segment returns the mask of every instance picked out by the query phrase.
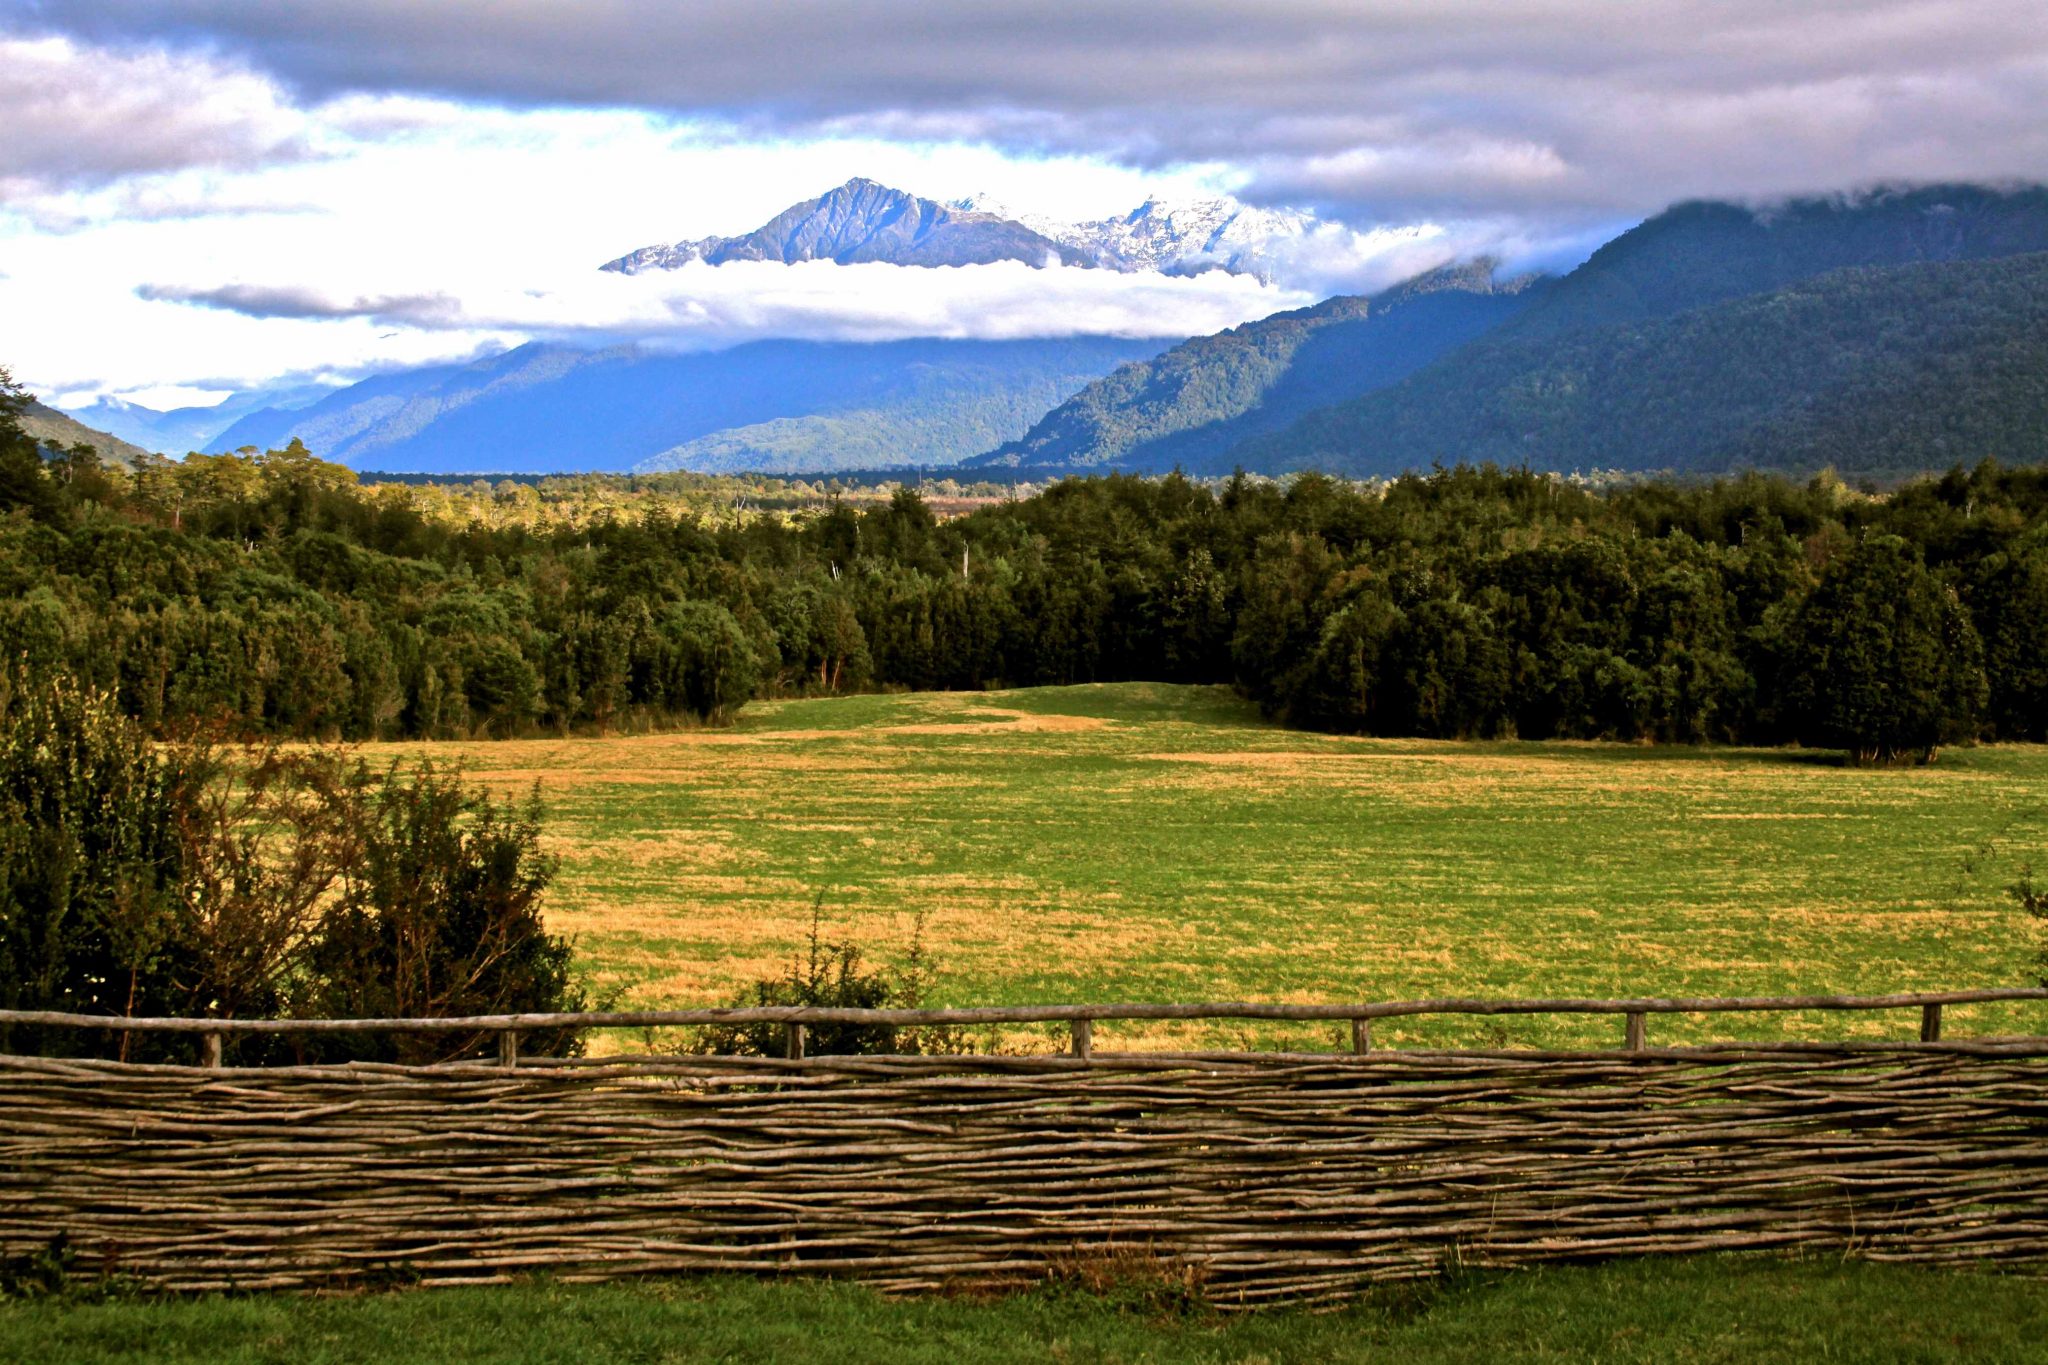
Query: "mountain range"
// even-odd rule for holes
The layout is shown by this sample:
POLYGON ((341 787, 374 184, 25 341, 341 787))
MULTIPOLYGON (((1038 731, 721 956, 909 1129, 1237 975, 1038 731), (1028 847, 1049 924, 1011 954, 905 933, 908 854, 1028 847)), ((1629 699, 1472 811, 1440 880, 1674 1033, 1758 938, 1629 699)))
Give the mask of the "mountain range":
POLYGON ((603 270, 629 274, 678 268, 698 261, 715 266, 737 261, 884 263, 921 268, 1013 261, 1036 267, 1057 265, 1182 275, 1217 269, 1271 279, 1274 250, 1312 230, 1317 220, 1305 213, 1254 208, 1226 198, 1173 202, 1152 198, 1127 214, 1094 222, 1072 223, 1010 211, 983 195, 941 204, 858 177, 820 196, 791 206, 753 232, 644 247, 601 265, 603 270))
POLYGON ((291 411, 303 408, 334 392, 338 385, 312 385, 287 383, 233 394, 218 404, 159 410, 110 396, 69 410, 73 417, 118 439, 149 450, 168 453, 213 449, 212 440, 237 420, 262 410, 291 411))
POLYGON ((1226 197, 1176 201, 1151 198, 1124 215, 1096 221, 1065 223, 1048 217, 1010 212, 983 195, 957 203, 1010 217, 1075 252, 1097 267, 1122 271, 1155 271, 1169 275, 1192 275, 1214 270, 1250 275, 1270 283, 1275 277, 1276 258, 1319 226, 1315 216, 1294 210, 1257 208, 1226 197))
MULTIPOLYGON (((1371 476, 1469 459, 1545 468, 1715 471, 1754 466, 1896 473, 1985 457, 2028 462, 2048 457, 2048 188, 1942 185, 1753 205, 1682 203, 1620 235, 1562 277, 1509 277, 1486 259, 1432 272, 1371 296, 1340 296, 1197 339, 854 343, 765 341, 707 354, 535 344, 479 361, 382 374, 340 390, 285 389, 173 414, 108 403, 77 414, 140 446, 223 450, 303 438, 316 452, 363 468, 426 472, 685 469, 794 473, 960 463, 1047 475, 1100 470, 1279 473, 1304 467, 1371 476)), ((1146 206, 1118 220, 1068 226, 1010 216, 979 200, 942 205, 856 180, 746 237, 686 244, 695 259, 982 259, 1002 249, 1117 270, 1246 269, 1286 231, 1238 206, 1146 206)))

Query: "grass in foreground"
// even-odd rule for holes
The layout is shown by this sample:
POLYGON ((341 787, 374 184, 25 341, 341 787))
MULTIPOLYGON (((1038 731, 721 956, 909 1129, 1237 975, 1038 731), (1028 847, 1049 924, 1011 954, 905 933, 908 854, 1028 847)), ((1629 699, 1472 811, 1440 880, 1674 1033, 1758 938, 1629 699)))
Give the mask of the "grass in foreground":
POLYGON ((840 1284, 707 1280, 575 1288, 542 1284, 499 1289, 450 1289, 319 1300, 273 1297, 84 1303, 61 1299, 0 1304, 0 1362, 179 1365, 341 1365, 345 1362, 439 1365, 806 1360, 812 1362, 1201 1361, 1467 1361, 1742 1362, 1761 1360, 1919 1361, 2048 1359, 2048 1281, 1845 1263, 1709 1258, 1638 1261, 1528 1272, 1427 1294, 1394 1296, 1331 1315, 1276 1311, 1227 1319, 1196 1311, 1173 1312, 1071 1292, 1042 1292, 995 1300, 935 1299, 892 1301, 840 1284))
MULTIPOLYGON (((453 746, 479 776, 513 792, 539 781, 563 867, 550 920, 576 938, 589 978, 633 1006, 712 1004, 783 965, 802 940, 813 896, 823 891, 831 928, 886 952, 904 944, 917 911, 943 967, 942 1002, 1397 999, 1439 995, 1796 994, 2032 984, 2033 930, 2005 893, 2028 861, 2048 866, 2048 748, 2016 746, 1947 751, 1930 769, 1853 770, 1811 752, 1376 740, 1297 733, 1267 724, 1226 689, 1127 684, 976 694, 903 694, 751 705, 733 731, 453 746)), ((1613 1045, 1618 1021, 1531 1020, 1393 1023, 1380 1031, 1388 1044, 1613 1045)), ((1736 1036, 1912 1036, 1910 1018, 1657 1019, 1653 1042, 1736 1036)), ((1212 1030, 1204 1035, 1104 1026, 1099 1049, 1188 1042, 1337 1047, 1336 1031, 1212 1030)), ((2048 1011, 2010 1008, 1959 1012, 1951 1033, 2048 1030, 2048 1011)))

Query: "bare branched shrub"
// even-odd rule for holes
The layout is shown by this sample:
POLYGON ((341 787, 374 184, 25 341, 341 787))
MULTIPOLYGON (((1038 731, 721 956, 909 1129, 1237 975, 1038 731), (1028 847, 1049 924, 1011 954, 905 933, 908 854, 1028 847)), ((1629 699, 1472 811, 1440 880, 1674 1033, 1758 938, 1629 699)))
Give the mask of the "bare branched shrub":
POLYGON ((245 1018, 281 1013, 304 979, 344 871, 359 862, 362 840, 349 811, 361 800, 365 773, 339 753, 320 750, 286 753, 273 746, 229 751, 208 743, 188 745, 185 767, 198 777, 177 815, 183 853, 181 950, 170 965, 174 987, 184 1002, 179 1012, 245 1018))
MULTIPOLYGON (((926 915, 920 911, 914 921, 909 949, 899 965, 869 966, 867 950, 853 941, 824 938, 823 895, 814 898, 805 948, 781 975, 754 983, 728 1003, 735 1008, 791 1006, 912 1010, 929 1008, 940 969, 925 944, 926 915)), ((852 1023, 818 1023, 807 1026, 806 1050, 813 1055, 904 1055, 952 1053, 971 1050, 967 1039, 957 1027, 852 1023)), ((781 1055, 786 1047, 787 1027, 776 1022, 712 1026, 699 1032, 693 1050, 718 1054, 781 1055)))
POLYGON ((1152 1244, 1113 1243, 1083 1247, 1049 1259, 1047 1280, 1053 1288, 1076 1290, 1094 1300, 1153 1316, 1176 1316, 1208 1309, 1203 1268, 1184 1259, 1160 1252, 1152 1244))

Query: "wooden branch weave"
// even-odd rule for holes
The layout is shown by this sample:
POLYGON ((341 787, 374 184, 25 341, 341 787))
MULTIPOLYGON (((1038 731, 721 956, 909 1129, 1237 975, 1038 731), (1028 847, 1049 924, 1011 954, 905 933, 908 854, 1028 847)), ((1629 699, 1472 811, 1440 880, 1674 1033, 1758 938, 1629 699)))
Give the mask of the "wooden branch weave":
POLYGON ((1374 1281, 1431 1275, 1453 1257, 1466 1266, 1516 1266, 1591 1256, 1732 1249, 1829 1250, 1884 1260, 2048 1264, 2048 1041, 1898 1047, 1563 1054, 1406 1053, 1060 1057, 723 1059, 421 1068, 373 1065, 227 1070, 0 1057, 0 1254, 18 1255, 65 1233, 89 1264, 175 1290, 338 1287, 394 1275, 446 1283, 494 1283, 537 1272, 569 1280, 712 1270, 851 1276, 890 1291, 1024 1284, 1073 1256, 1153 1256, 1191 1276, 1222 1305, 1338 1299, 1374 1281))

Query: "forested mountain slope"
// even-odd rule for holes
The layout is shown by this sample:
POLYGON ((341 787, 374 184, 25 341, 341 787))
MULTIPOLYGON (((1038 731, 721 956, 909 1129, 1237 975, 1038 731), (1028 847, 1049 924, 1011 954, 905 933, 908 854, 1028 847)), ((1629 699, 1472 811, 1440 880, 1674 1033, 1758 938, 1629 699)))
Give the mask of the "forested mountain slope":
POLYGON ((2048 186, 2004 188, 1959 184, 1791 200, 1763 208, 1715 201, 1678 204, 1608 242, 1502 332, 1528 338, 1663 317, 1690 309, 1769 291, 1844 268, 1997 258, 2048 250, 2048 186))
POLYGON ((1022 438, 967 462, 973 465, 1078 469, 1107 465, 1135 471, 1210 470, 1238 442, 1282 427, 1315 408, 1381 388, 1513 316, 1541 291, 1527 279, 1496 283, 1494 262, 1484 261, 1430 273, 1373 297, 1341 296, 1183 343, 1150 360, 1133 362, 1098 380, 1044 416, 1022 438))
POLYGON ((1395 473, 1440 461, 1485 460, 1544 468, 1718 471, 1745 467, 1899 473, 1990 457, 2024 463, 2048 457, 2048 252, 2002 259, 1844 270, 1777 290, 1649 321, 1534 336, 1503 330, 1386 390, 1312 414, 1285 431, 1239 446, 1230 457, 1254 470, 1317 467, 1355 475, 1395 473))
POLYGON ((68 415, 41 402, 30 402, 19 420, 20 428, 46 448, 62 449, 81 444, 92 446, 104 461, 129 467, 149 457, 149 452, 106 432, 89 427, 68 415))

